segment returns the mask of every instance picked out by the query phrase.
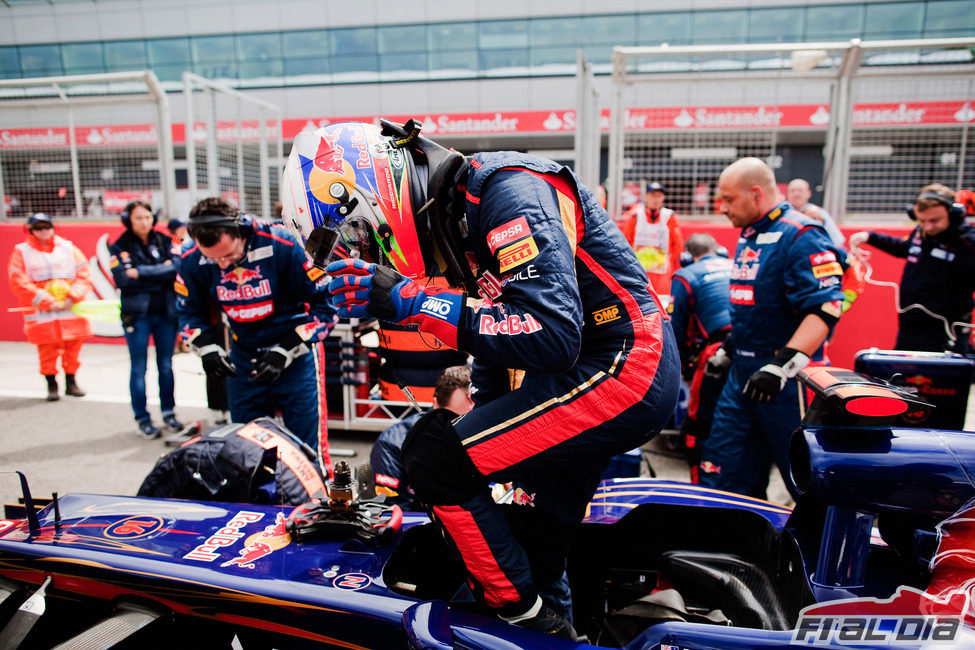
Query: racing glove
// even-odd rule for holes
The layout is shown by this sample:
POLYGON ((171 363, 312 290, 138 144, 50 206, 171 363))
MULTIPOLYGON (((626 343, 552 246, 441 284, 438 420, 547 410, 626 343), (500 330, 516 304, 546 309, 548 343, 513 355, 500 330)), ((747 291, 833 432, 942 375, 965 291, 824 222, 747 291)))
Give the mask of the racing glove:
POLYGON ((715 379, 723 380, 726 376, 732 360, 730 356, 725 349, 725 346, 722 346, 705 362, 705 376, 715 379))
POLYGON ((358 318, 373 317, 398 324, 417 325, 420 330, 434 334, 440 341, 456 349, 457 345, 457 330, 462 312, 464 294, 456 290, 436 288, 421 288, 420 284, 403 276, 391 269, 357 259, 335 261, 324 269, 332 278, 328 286, 332 303, 338 310, 338 315, 343 318, 358 318))
POLYGON ((256 384, 269 384, 280 378, 286 368, 297 358, 309 352, 310 348, 308 340, 315 329, 303 324, 288 334, 276 345, 264 351, 260 357, 253 361, 253 368, 249 376, 250 381, 256 384))
POLYGON ((749 377, 742 392, 746 398, 763 403, 773 402, 784 387, 787 380, 796 376, 809 362, 810 358, 802 352, 785 346, 777 353, 772 362, 763 366, 749 377))
POLYGON ((216 378, 237 375, 237 369, 230 359, 225 349, 217 343, 214 334, 198 328, 182 335, 186 341, 201 359, 204 371, 209 376, 216 378))

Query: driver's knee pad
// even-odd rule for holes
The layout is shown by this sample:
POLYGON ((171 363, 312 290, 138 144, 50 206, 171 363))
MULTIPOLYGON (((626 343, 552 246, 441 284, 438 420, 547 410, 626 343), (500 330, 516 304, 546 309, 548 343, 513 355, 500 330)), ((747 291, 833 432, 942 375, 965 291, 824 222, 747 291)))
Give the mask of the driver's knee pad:
POLYGON ((461 444, 452 422, 456 414, 446 409, 435 409, 428 412, 416 422, 404 441, 401 452, 402 463, 410 486, 418 499, 428 505, 454 505, 462 503, 487 487, 487 481, 479 472, 461 444))

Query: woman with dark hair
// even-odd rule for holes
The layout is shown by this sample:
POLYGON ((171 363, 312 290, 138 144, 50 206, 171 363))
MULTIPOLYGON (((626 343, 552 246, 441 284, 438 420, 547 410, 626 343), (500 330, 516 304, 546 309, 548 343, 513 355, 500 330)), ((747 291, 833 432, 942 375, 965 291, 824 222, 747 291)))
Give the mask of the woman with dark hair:
POLYGON ((130 396, 135 418, 138 424, 137 434, 147 439, 158 438, 162 433, 153 423, 146 406, 146 375, 149 337, 155 345, 162 419, 165 425, 176 432, 184 428, 174 415, 174 378, 171 361, 177 333, 174 286, 179 252, 168 235, 153 229, 157 220, 149 204, 142 201, 132 201, 120 215, 126 230, 110 247, 112 272, 116 286, 121 290, 121 318, 130 357, 130 396))

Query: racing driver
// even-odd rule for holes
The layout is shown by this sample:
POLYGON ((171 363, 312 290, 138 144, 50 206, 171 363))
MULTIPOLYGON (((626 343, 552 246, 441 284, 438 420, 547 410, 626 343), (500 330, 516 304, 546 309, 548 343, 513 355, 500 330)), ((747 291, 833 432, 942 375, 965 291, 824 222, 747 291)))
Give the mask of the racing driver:
POLYGON ((332 277, 328 288, 341 317, 375 317, 387 322, 409 324, 474 357, 474 410, 460 417, 444 409, 432 410, 419 420, 403 444, 402 459, 411 486, 461 554, 474 596, 502 619, 531 629, 573 638, 569 597, 564 572, 571 528, 580 521, 611 456, 644 444, 665 425, 676 405, 680 363, 669 320, 647 288, 647 276, 630 247, 594 197, 568 169, 548 160, 514 152, 482 153, 466 157, 422 137, 412 119, 403 126, 337 123, 297 136, 282 181, 283 219, 298 235, 310 257, 332 277), (501 507, 490 498, 489 482, 514 483, 513 505, 501 507), (344 241, 359 257, 328 262, 335 242, 344 241), (452 288, 436 290, 424 281, 443 274, 452 288))

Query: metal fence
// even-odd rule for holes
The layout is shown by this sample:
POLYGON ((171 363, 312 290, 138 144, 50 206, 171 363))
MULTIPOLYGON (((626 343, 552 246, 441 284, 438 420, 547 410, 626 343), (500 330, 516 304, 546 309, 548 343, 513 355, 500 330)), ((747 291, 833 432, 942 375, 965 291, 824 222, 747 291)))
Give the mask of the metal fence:
POLYGON ((144 198, 163 208, 173 205, 175 193, 173 139, 167 98, 152 71, 9 80, 0 80, 0 197, 7 197, 1 213, 5 216, 17 217, 41 211, 57 216, 100 217, 111 212, 118 213, 131 198, 144 198))
POLYGON ((743 156, 761 157, 773 167, 781 184, 794 177, 806 178, 822 196, 825 207, 838 218, 887 217, 901 215, 918 187, 936 180, 957 188, 975 186, 975 161, 968 139, 975 112, 975 59, 972 54, 975 38, 907 41, 633 48, 615 48, 610 116, 608 205, 611 215, 619 216, 629 199, 648 181, 660 181, 668 187, 668 205, 687 215, 714 215, 717 177, 727 164, 743 156))
POLYGON ((189 198, 192 203, 206 196, 221 196, 231 201, 243 210, 264 217, 273 217, 272 197, 277 198, 283 152, 280 108, 189 72, 183 72, 187 130, 186 153, 189 198))

